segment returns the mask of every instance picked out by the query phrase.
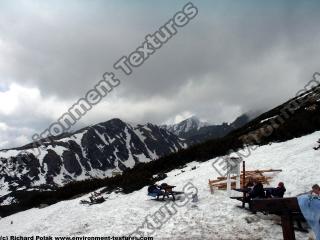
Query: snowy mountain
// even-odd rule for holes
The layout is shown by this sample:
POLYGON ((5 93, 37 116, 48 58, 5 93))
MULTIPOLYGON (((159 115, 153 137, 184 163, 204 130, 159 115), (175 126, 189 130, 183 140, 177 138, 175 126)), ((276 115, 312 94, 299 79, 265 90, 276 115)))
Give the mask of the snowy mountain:
MULTIPOLYGON (((225 191, 217 190, 212 196, 207 184, 208 178, 214 179, 219 176, 211 165, 218 159, 212 159, 203 163, 195 162, 189 163, 182 169, 176 169, 167 173, 168 177, 159 183, 165 182, 177 186, 175 190, 182 190, 187 184, 191 184, 197 189, 199 201, 194 202, 190 199, 173 202, 163 202, 151 201, 147 194, 147 187, 129 194, 116 193, 102 194, 108 199, 100 205, 87 206, 78 204, 83 199, 88 199, 89 194, 76 199, 61 202, 42 209, 35 208, 9 216, 0 220, 0 228, 3 235, 27 236, 40 235, 75 237, 79 236, 127 236, 138 229, 144 228, 155 239, 172 240, 189 239, 233 240, 244 239, 268 239, 279 240, 283 239, 279 217, 272 215, 264 215, 260 213, 253 215, 248 211, 235 207, 241 204, 237 201, 230 199, 225 191), (146 228, 145 222, 151 225, 146 228)), ((320 153, 312 148, 318 145, 317 141, 320 137, 320 131, 306 136, 279 143, 257 147, 246 160, 247 170, 264 169, 282 169, 282 172, 272 175, 270 186, 275 187, 279 181, 284 182, 287 189, 285 196, 288 197, 309 191, 311 186, 319 181, 319 170, 314 166, 319 166, 320 158, 320 153)), ((308 239, 308 233, 296 232, 296 239, 308 239)))
POLYGON ((112 120, 82 129, 72 134, 65 134, 59 138, 55 138, 50 141, 43 142, 41 146, 43 149, 40 155, 36 156, 37 151, 32 144, 27 145, 21 148, 0 151, 0 197, 18 189, 33 188, 44 184, 51 186, 60 186, 72 181, 77 181, 92 178, 100 178, 112 175, 113 170, 119 172, 132 167, 141 162, 148 162, 177 151, 187 146, 184 141, 173 134, 155 125, 150 124, 133 126, 124 122, 119 119, 112 119, 112 120))
POLYGON ((201 121, 200 120, 200 119, 195 116, 193 116, 184 120, 179 123, 170 125, 163 125, 162 127, 175 134, 178 136, 182 136, 188 133, 188 132, 195 131, 199 130, 201 128, 209 125, 209 123, 201 121))
MULTIPOLYGON (((241 117, 234 121, 243 126, 234 130, 236 124, 223 124, 227 127, 231 125, 233 130, 223 137, 207 141, 176 152, 175 151, 185 146, 185 142, 165 129, 149 124, 143 126, 139 125, 134 127, 117 119, 87 128, 70 135, 65 135, 48 142, 43 143, 44 150, 42 155, 37 158, 32 158, 32 145, 28 145, 21 148, 0 152, 1 161, 0 196, 13 190, 19 203, 12 206, 0 207, 0 215, 8 215, 37 206, 43 203, 52 204, 86 193, 101 187, 106 187, 108 192, 120 187, 123 193, 132 193, 155 181, 154 176, 161 175, 165 177, 164 173, 180 168, 193 161, 204 162, 210 159, 225 155, 232 151, 237 151, 246 146, 256 145, 261 146, 280 142, 284 142, 313 133, 320 130, 320 103, 319 96, 320 88, 318 87, 292 99, 246 123, 247 117, 241 117), (43 183, 62 184, 74 180, 85 180, 51 191, 29 191, 30 188, 43 183), (17 156, 21 150, 25 150, 31 157, 31 161, 27 165, 19 164, 17 156), (114 178, 102 178, 111 174, 113 169, 120 170, 126 169, 121 176, 114 178), (128 169, 139 162, 145 162, 130 170, 128 169), (28 191, 15 191, 24 187, 28 187, 28 191), (159 155, 164 154, 155 161, 149 161, 159 155), (87 170, 85 163, 89 165, 87 170)), ((201 127, 198 132, 204 129, 213 126, 201 127)), ((250 148, 247 154, 251 155, 250 148)), ((295 149, 291 149, 295 155, 295 149)), ((1 198, 7 202, 9 200, 1 198)))
POLYGON ((205 142, 206 140, 218 138, 222 137, 234 130, 241 127, 247 123, 251 120, 253 116, 249 117, 250 116, 246 114, 242 114, 244 115, 239 116, 235 121, 229 124, 228 123, 224 123, 217 125, 213 125, 207 122, 201 122, 198 118, 194 116, 190 118, 186 119, 179 123, 171 125, 163 125, 162 127, 175 134, 181 138, 186 139, 189 145, 205 142))

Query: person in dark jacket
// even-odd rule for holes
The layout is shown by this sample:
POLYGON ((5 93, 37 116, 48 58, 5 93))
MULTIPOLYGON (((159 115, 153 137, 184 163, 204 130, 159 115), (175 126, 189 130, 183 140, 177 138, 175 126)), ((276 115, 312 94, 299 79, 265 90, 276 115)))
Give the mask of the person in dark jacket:
MULTIPOLYGON (((252 205, 251 200, 257 198, 265 198, 265 194, 263 184, 259 181, 255 179, 254 178, 253 183, 254 185, 252 189, 248 194, 246 198, 246 200, 249 204, 249 209, 252 209, 252 205)), ((255 211, 252 212, 255 213, 255 211)))
POLYGON ((286 189, 283 182, 279 182, 277 187, 276 188, 272 188, 267 190, 267 198, 283 198, 284 195, 286 191, 286 189))
POLYGON ((245 186, 246 189, 249 189, 250 187, 250 189, 254 187, 254 180, 251 176, 248 180, 247 184, 245 186))
POLYGON ((259 181, 255 180, 254 183, 254 185, 252 189, 249 193, 249 197, 250 199, 259 198, 265 198, 265 194, 263 184, 259 181))

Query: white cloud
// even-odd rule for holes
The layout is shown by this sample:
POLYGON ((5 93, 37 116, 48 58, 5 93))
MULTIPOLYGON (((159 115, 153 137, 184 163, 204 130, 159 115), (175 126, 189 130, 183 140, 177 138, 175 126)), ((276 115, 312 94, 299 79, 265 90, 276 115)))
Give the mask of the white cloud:
POLYGON ((177 116, 174 116, 173 124, 179 123, 179 122, 183 121, 183 120, 188 118, 194 115, 192 113, 188 111, 185 111, 181 113, 176 115, 177 116))
POLYGON ((22 86, 13 82, 6 91, 0 93, 0 114, 7 115, 13 115, 23 117, 23 116, 27 117, 44 118, 54 119, 56 117, 67 107, 69 103, 65 101, 62 101, 55 97, 49 96, 42 96, 40 90, 37 88, 33 88, 22 86))
POLYGON ((16 85, 14 86, 12 86, 12 88, 4 92, 0 92, 0 114, 8 115, 13 113, 17 108, 17 107, 19 104, 19 100, 16 89, 14 89, 16 85))
POLYGON ((30 142, 30 139, 28 139, 28 136, 32 134, 34 130, 30 128, 22 127, 16 127, 8 126, 6 123, 0 122, 0 149, 13 147, 14 146, 20 146, 26 144, 30 142))
MULTIPOLYGON (((319 71, 319 46, 320 36, 317 29, 319 1, 298 2, 294 1, 267 1, 254 4, 246 0, 240 4, 230 1, 194 1, 199 9, 199 15, 145 62, 142 67, 136 68, 131 76, 118 76, 122 81, 121 85, 82 119, 77 128, 116 117, 132 122, 144 123, 149 122, 157 123, 176 122, 193 115, 213 123, 230 122, 243 112, 270 108, 292 97, 311 77, 314 71, 319 71)), ((141 1, 134 3, 130 1, 61 1, 39 1, 35 0, 21 1, 1 0, 0 5, 0 78, 0 146, 12 146, 25 141, 34 133, 39 133, 45 129, 100 80, 104 72, 113 70, 112 65, 116 60, 137 48, 143 41, 146 35, 154 32, 182 7, 182 3, 178 1, 141 1)))
POLYGON ((9 85, 8 89, 0 93, 0 118, 2 122, 0 122, 0 148, 7 148, 17 146, 31 142, 31 136, 35 133, 43 131, 47 125, 55 120, 65 111, 66 111, 68 106, 71 106, 71 102, 63 101, 53 96, 43 96, 38 88, 25 87, 15 83, 9 85))

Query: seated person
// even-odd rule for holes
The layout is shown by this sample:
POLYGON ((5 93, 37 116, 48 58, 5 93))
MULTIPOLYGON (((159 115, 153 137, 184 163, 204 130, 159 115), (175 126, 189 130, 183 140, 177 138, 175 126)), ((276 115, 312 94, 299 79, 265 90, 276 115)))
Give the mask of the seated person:
POLYGON ((245 199, 245 201, 249 203, 249 209, 252 209, 252 206, 251 199, 260 198, 265 198, 265 194, 263 184, 259 181, 255 179, 253 181, 254 185, 252 189, 247 195, 245 199))
POLYGON ((153 195, 157 197, 158 200, 159 198, 159 196, 163 195, 163 200, 165 196, 164 190, 163 192, 159 186, 155 184, 156 185, 152 185, 148 187, 148 193, 149 195, 153 195))
POLYGON ((245 189, 252 189, 254 185, 254 180, 251 176, 248 180, 247 184, 245 185, 245 189))
POLYGON ((316 184, 312 186, 312 189, 311 194, 316 196, 320 196, 320 186, 317 184, 316 184))
POLYGON ((265 198, 265 194, 263 185, 260 181, 254 180, 253 181, 254 185, 252 189, 248 194, 247 199, 248 201, 255 198, 265 198))
POLYGON ((284 194, 286 191, 286 189, 283 182, 279 182, 278 186, 275 188, 268 189, 266 192, 267 196, 265 197, 270 198, 283 198, 284 194))

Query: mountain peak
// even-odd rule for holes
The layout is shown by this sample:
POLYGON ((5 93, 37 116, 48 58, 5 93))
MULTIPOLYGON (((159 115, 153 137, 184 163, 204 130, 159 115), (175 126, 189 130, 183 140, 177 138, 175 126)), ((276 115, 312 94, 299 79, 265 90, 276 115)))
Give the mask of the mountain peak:
POLYGON ((200 123, 201 122, 199 118, 196 116, 194 115, 184 120, 185 121, 191 121, 196 123, 200 123))
POLYGON ((202 122, 197 116, 194 115, 176 124, 162 126, 165 128, 169 131, 179 136, 180 135, 187 132, 199 130, 200 128, 210 125, 206 122, 202 122))

